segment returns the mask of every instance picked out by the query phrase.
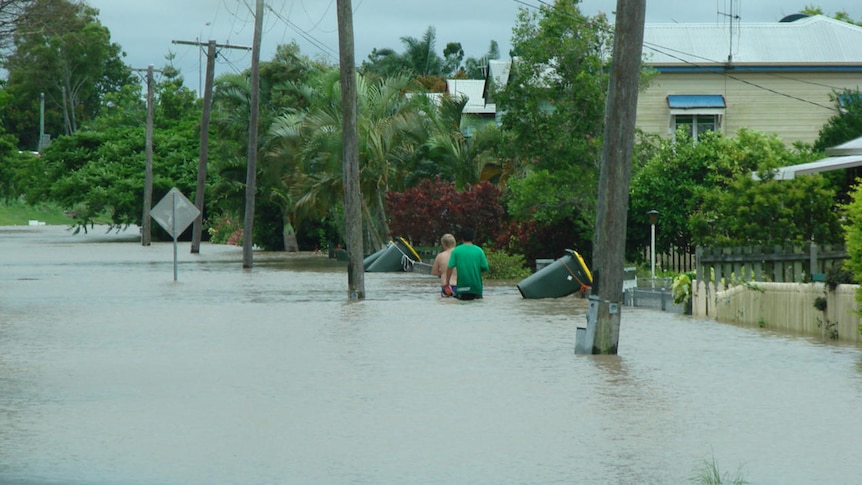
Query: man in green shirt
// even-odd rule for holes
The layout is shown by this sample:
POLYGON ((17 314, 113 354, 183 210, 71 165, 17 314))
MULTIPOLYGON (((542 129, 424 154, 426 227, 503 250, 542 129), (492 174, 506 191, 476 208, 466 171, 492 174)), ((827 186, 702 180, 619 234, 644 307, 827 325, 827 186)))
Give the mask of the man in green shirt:
POLYGON ((443 284, 444 288, 449 286, 449 281, 455 268, 457 268, 458 282, 454 296, 462 300, 482 299, 483 295, 483 289, 482 272, 489 270, 487 259, 484 250, 472 243, 475 235, 472 228, 464 227, 461 232, 462 243, 454 248, 451 252, 443 284))

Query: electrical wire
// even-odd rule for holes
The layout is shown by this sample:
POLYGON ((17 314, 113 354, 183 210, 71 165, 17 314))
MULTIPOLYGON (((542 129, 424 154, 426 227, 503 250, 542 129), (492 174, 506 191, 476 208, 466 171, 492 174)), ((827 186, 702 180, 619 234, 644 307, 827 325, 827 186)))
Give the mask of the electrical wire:
MULTIPOLYGON (((724 68, 715 68, 710 66, 706 66, 693 62, 680 56, 688 56, 686 57, 697 59, 716 64, 722 64, 722 62, 694 54, 688 53, 677 49, 648 42, 644 42, 644 47, 650 50, 667 56, 677 60, 683 63, 710 73, 723 76, 729 79, 778 95, 826 109, 838 112, 837 108, 829 106, 770 88, 751 81, 745 80, 731 74, 724 68), (680 57, 670 53, 671 52, 679 53, 680 57)), ((781 75, 774 73, 766 72, 767 75, 787 80, 810 84, 821 85, 810 81, 800 79, 781 75)), ((541 7, 531 4, 523 0, 513 0, 514 2, 539 11, 541 7)), ((553 6, 542 0, 535 0, 543 5, 552 8, 553 6)), ((613 34, 613 29, 602 29, 605 33, 613 34)), ((570 15, 571 20, 580 21, 582 20, 570 15)), ((837 89, 843 88, 825 85, 821 86, 837 89)))

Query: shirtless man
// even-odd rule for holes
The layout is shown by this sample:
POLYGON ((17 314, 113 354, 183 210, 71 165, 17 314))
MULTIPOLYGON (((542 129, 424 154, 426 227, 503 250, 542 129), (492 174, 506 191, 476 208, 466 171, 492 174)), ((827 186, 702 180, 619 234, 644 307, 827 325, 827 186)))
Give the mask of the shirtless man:
POLYGON ((443 284, 445 277, 451 252, 456 243, 454 235, 446 233, 441 238, 441 244, 444 250, 435 257, 431 271, 432 275, 441 277, 441 297, 452 297, 457 286, 457 274, 455 271, 449 280, 450 288, 443 284))

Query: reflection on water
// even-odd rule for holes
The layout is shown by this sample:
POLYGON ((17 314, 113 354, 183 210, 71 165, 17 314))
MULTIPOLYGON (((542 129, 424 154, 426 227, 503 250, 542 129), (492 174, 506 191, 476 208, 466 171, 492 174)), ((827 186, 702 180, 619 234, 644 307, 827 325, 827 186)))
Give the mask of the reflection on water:
POLYGON ((434 277, 407 273, 366 273, 367 300, 348 303, 345 265, 318 256, 256 253, 253 270, 241 270, 241 249, 203 244, 200 255, 190 255, 186 243, 180 250, 179 281, 172 282, 172 244, 141 247, 132 233, 73 236, 58 228, 0 229, 0 483, 146 484, 263 483, 686 483, 702 460, 715 458, 723 470, 733 472, 740 466, 751 483, 858 483, 856 452, 862 444, 862 355, 856 348, 644 310, 624 308, 619 356, 574 356, 574 328, 584 323, 587 302, 579 299, 523 300, 513 284, 489 284, 484 301, 464 302, 439 298, 434 277))

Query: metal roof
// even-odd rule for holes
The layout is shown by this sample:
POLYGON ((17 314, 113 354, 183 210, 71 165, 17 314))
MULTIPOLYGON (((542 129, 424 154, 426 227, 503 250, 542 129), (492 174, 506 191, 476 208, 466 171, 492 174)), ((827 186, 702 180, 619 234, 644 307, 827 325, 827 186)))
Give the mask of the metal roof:
MULTIPOLYGON (((837 146, 826 150, 828 157, 812 162, 790 166, 782 167, 776 170, 774 179, 778 180, 789 180, 794 178, 798 175, 812 174, 817 173, 850 168, 862 166, 862 137, 860 137, 837 146)), ((752 176, 757 179, 756 173, 752 176)))
POLYGON ((725 108, 726 106, 723 95, 668 95, 667 98, 668 107, 672 109, 709 108, 725 108))
POLYGON ((862 27, 847 23, 824 16, 819 15, 788 22, 760 23, 736 23, 712 24, 645 24, 644 53, 647 64, 659 68, 663 66, 708 66, 718 64, 725 65, 730 59, 736 67, 753 66, 770 67, 812 66, 853 67, 862 69, 862 27))
POLYGON ((463 79, 446 79, 448 93, 454 97, 465 97, 467 101, 462 113, 480 114, 485 113, 494 113, 493 106, 488 106, 483 95, 485 84, 485 80, 463 79))

